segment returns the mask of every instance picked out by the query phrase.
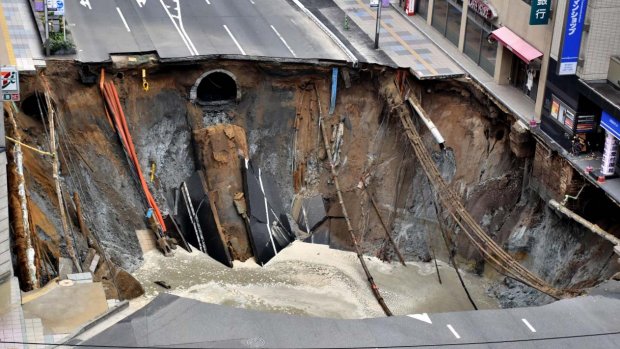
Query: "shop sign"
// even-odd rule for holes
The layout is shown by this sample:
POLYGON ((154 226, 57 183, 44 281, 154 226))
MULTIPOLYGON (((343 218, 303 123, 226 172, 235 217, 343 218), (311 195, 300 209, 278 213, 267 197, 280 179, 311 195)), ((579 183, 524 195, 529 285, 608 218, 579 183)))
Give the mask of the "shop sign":
POLYGON ((620 122, 609 114, 603 110, 601 120, 601 127, 610 133, 615 137, 620 140, 620 122))
POLYGON ((495 8, 486 0, 469 0, 469 8, 471 9, 483 17, 488 20, 492 20, 498 17, 497 12, 495 8))
POLYGON ((532 0, 531 5, 530 21, 529 22, 530 25, 544 25, 548 24, 549 20, 550 6, 551 0, 532 0))
POLYGON ((571 130, 573 129, 575 118, 575 111, 559 100, 559 98, 552 94, 552 101, 550 114, 554 119, 558 120, 558 122, 571 130))
POLYGON ((583 26, 585 19, 587 4, 587 0, 569 0, 567 6, 566 22, 565 20, 562 42, 560 52, 557 75, 572 75, 576 74, 582 35, 583 26))
POLYGON ((1 67, 2 81, 2 89, 3 101, 20 101, 19 86, 19 76, 18 72, 16 68, 11 66, 11 67, 1 67))

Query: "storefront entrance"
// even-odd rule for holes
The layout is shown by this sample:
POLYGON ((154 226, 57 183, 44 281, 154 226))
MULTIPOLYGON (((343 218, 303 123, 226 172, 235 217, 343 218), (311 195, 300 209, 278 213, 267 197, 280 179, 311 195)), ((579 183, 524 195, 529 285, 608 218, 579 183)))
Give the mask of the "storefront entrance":
POLYGON ((533 61, 528 64, 518 57, 513 54, 510 84, 519 89, 527 96, 535 102, 537 96, 540 68, 539 59, 533 61))

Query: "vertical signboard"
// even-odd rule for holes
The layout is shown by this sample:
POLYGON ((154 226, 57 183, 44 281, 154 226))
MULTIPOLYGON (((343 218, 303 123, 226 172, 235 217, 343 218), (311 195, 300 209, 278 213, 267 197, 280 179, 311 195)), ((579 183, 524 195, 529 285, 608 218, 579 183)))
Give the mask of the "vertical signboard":
POLYGON ((531 0, 531 9, 529 25, 546 25, 549 21, 549 17, 551 0, 531 0))
POLYGON ((2 89, 3 101, 20 101, 19 88, 19 77, 18 72, 16 68, 12 66, 11 66, 1 68, 2 82, 2 89))
POLYGON ((569 0, 567 4, 567 8, 561 45, 559 58, 558 59, 558 75, 572 75, 576 74, 582 35, 583 25, 585 20, 587 5, 587 0, 569 0))

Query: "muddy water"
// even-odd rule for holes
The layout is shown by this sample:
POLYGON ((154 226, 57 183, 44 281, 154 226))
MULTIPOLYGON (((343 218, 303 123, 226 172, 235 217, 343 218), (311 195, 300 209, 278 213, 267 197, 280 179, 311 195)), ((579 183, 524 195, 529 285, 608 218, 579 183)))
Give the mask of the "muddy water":
MULTIPOLYGON (((226 268, 202 253, 190 253, 178 248, 174 257, 166 258, 156 251, 146 253, 144 265, 134 274, 145 286, 147 299, 162 291, 207 302, 257 310, 303 315, 336 318, 362 318, 385 316, 370 291, 365 276, 354 253, 330 249, 326 246, 295 242, 262 268, 251 260, 242 263, 236 262, 233 269, 226 268), (152 282, 162 279, 173 287, 168 292, 152 282)), ((405 267, 399 264, 383 262, 373 257, 364 257, 388 305, 396 315, 400 315, 424 312, 442 312, 472 309, 453 269, 443 262, 438 263, 443 284, 439 285, 433 263, 410 263, 405 267)), ((489 284, 485 279, 463 273, 467 285, 479 308, 498 308, 496 301, 484 293, 489 284)))

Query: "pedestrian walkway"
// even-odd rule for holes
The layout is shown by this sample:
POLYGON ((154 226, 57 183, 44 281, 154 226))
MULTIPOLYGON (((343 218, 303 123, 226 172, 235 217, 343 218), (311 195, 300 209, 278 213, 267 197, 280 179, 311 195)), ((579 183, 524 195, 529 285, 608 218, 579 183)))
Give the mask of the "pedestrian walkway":
MULTIPOLYGON (((464 75, 464 71, 449 57, 443 52, 427 37, 413 26, 392 7, 382 8, 379 46, 398 66, 410 68, 415 75, 421 79, 458 77, 464 75)), ((366 0, 335 0, 334 2, 369 36, 374 39, 376 23, 376 8, 370 8, 366 0)))
MULTIPOLYGON (((379 44, 380 48, 397 64, 402 67, 409 67, 416 76, 421 79, 444 78, 466 75, 482 88, 507 112, 516 116, 529 129, 531 119, 535 121, 535 103, 517 89, 509 85, 498 85, 493 78, 466 55, 459 51, 457 47, 419 16, 408 16, 393 2, 390 8, 382 8, 381 19, 382 23, 379 44)), ((376 8, 370 8, 366 0, 333 0, 368 36, 374 39, 375 33, 376 8)))
POLYGON ((29 0, 0 0, 1 4, 0 9, 0 27, 2 43, 0 50, 0 64, 5 65, 15 65, 20 72, 34 72, 37 67, 45 66, 44 56, 41 39, 32 15, 29 0))
POLYGON ((446 54, 450 57, 466 72, 469 77, 484 88, 499 104, 504 106, 506 110, 520 119, 529 128, 531 120, 535 120, 535 102, 529 98, 516 88, 509 85, 502 85, 495 83, 493 76, 491 76, 466 55, 458 50, 458 48, 431 26, 429 26, 425 20, 419 16, 408 16, 397 6, 392 3, 392 8, 408 21, 409 24, 415 28, 430 40, 446 54))

